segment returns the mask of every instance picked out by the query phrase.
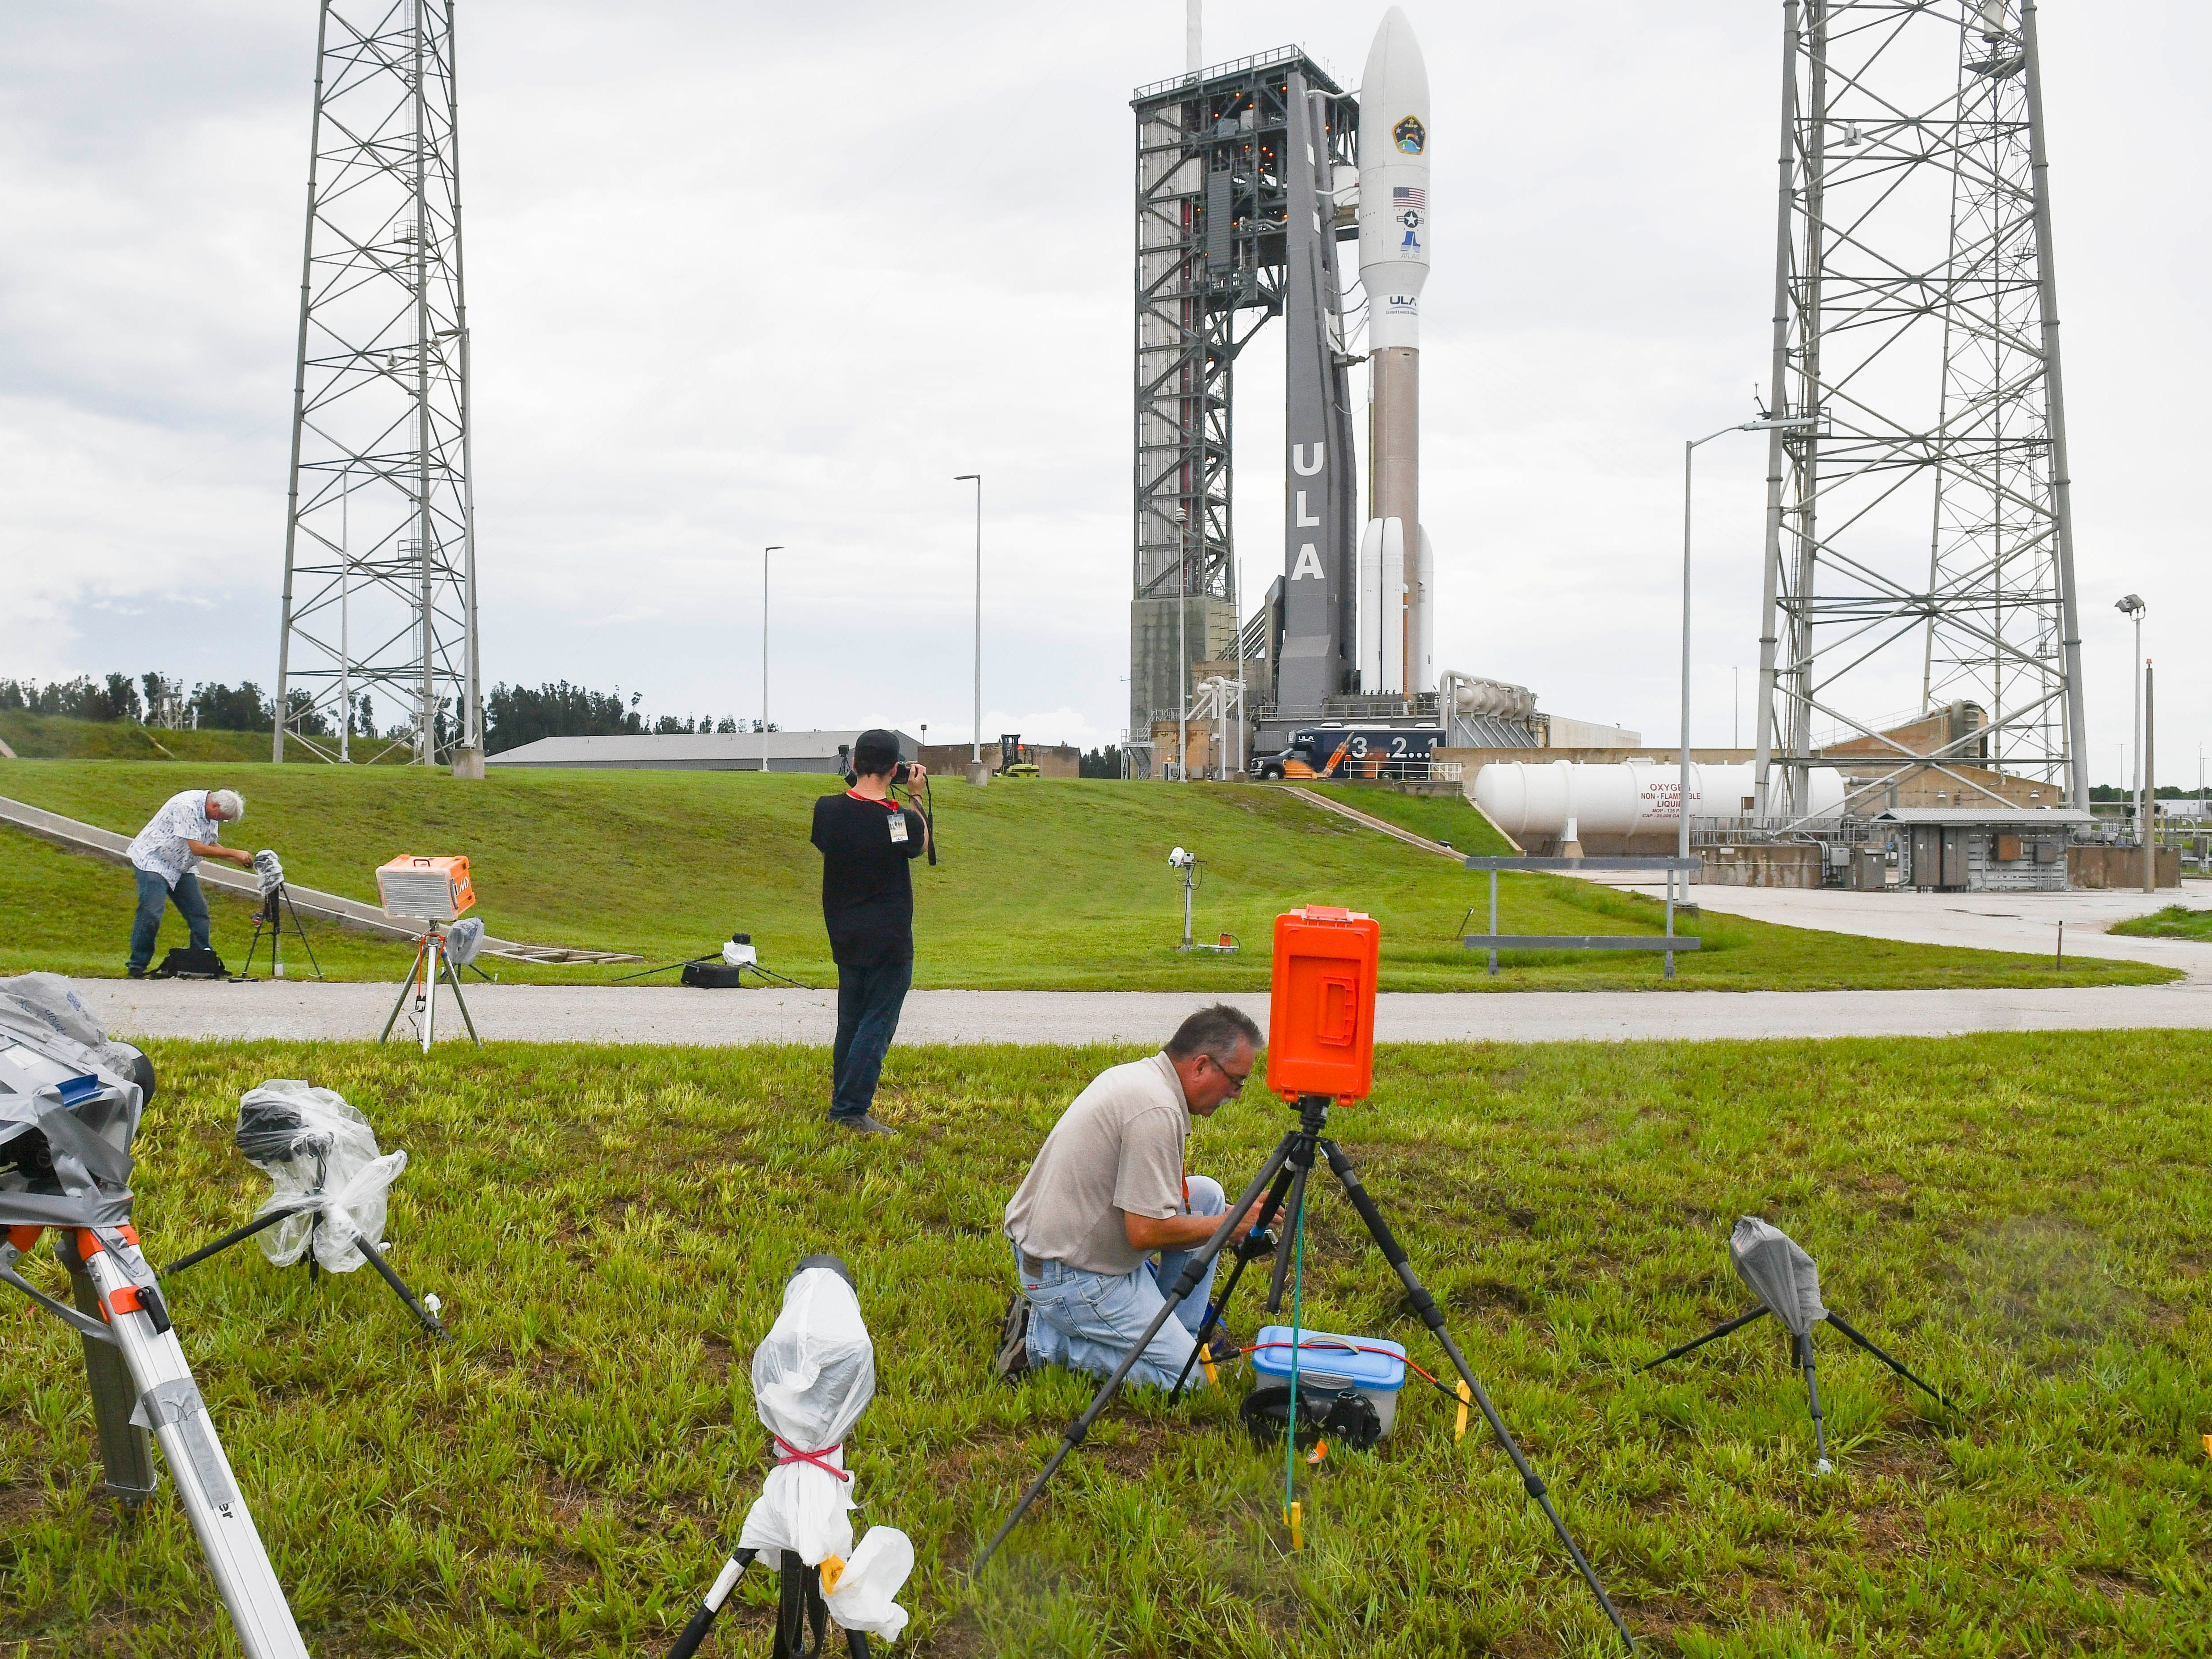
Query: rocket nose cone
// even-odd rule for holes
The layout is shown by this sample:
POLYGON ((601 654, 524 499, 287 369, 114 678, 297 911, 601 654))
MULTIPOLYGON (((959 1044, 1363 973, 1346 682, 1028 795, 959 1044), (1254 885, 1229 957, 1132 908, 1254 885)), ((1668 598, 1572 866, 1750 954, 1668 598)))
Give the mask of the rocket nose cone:
POLYGON ((1403 9, 1394 6, 1384 14, 1370 47, 1363 79, 1362 95, 1381 90, 1386 82, 1411 74, 1419 77, 1418 84, 1425 99, 1426 80, 1425 62, 1418 40, 1403 9))

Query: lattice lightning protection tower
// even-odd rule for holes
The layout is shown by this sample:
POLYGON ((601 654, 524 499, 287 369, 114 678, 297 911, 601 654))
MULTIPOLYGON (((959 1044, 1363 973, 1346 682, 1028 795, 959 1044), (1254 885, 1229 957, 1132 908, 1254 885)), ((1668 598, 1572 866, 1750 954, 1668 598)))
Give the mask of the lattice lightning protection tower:
MULTIPOLYGON (((2087 757, 2047 170, 2033 0, 1786 0, 1781 172, 1772 368, 1776 416, 1817 422, 1771 433, 1754 805, 1762 823, 1786 823, 1808 811, 1811 767, 1899 763, 1859 788, 1860 797, 1931 768, 1957 805, 2087 804, 2087 757)), ((1854 799, 1850 811, 1879 811, 1881 799, 1854 799)))
POLYGON ((350 758, 356 740, 388 752, 394 744, 363 730, 380 707, 404 711, 413 761, 435 764, 463 749, 480 754, 482 731, 469 442, 468 330, 464 299, 453 0, 321 0, 293 431, 274 757, 282 761, 288 737, 325 759, 350 758))

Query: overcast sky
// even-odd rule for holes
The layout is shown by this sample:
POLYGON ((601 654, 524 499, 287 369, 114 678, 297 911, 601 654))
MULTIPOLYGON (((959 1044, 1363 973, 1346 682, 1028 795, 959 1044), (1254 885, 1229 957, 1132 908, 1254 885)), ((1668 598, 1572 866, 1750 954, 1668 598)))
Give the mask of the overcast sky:
MULTIPOLYGON (((914 6, 459 0, 483 663, 487 681, 562 678, 642 692, 648 712, 758 714, 762 546, 776 542, 769 714, 785 726, 889 723, 964 739, 969 728, 972 532, 964 471, 985 473, 984 731, 1096 744, 1125 720, 1131 442, 1132 88, 1182 69, 1182 1, 914 6)), ((1439 564, 1438 664, 1529 684, 1553 711, 1674 736, 1681 441, 1749 414, 1767 365, 1780 6, 1770 3, 1415 4, 1434 90, 1436 268, 1424 303, 1425 511, 1439 564)), ((273 684, 315 9, 313 0, 0 3, 0 677, 144 671, 273 684)), ((2164 780, 2194 784, 2212 667, 2197 639, 2209 592, 2195 391, 2206 384, 2203 9, 2048 0, 2041 13, 2094 775, 2117 778, 2128 715, 2128 633, 2112 601, 2133 588, 2150 601, 2164 780)), ((1755 664, 1764 441, 1746 435, 1700 452, 1697 742, 1730 741, 1731 665, 1755 664)), ((1280 331, 1240 364, 1237 536, 1254 594, 1280 568, 1280 331)), ((1209 63, 1296 41, 1352 87, 1381 10, 1213 0, 1206 25, 1209 63)))

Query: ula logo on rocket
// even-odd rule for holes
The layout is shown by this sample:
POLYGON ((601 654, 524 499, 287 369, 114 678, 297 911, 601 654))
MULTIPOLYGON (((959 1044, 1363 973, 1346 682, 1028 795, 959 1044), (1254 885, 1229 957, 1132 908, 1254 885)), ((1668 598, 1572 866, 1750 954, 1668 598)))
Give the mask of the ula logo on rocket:
POLYGON ((1420 155, 1425 148, 1425 132, 1423 125, 1415 116, 1408 115, 1396 123, 1391 131, 1393 143, 1400 152, 1408 155, 1420 155))

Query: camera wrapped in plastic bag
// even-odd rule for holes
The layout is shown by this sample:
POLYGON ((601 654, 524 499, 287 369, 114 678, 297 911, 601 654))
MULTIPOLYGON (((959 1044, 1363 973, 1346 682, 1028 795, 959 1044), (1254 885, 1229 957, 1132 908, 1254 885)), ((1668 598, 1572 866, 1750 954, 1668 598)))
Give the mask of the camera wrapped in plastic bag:
POLYGON ((241 1097, 235 1140, 241 1154, 272 1180, 272 1192, 255 1212, 257 1218, 287 1210, 297 1212, 258 1234, 261 1249, 271 1263, 283 1267, 298 1262, 312 1246, 316 1261, 326 1272, 349 1273, 363 1266, 365 1258, 354 1246, 359 1237, 376 1246, 383 1237, 389 1186, 407 1164, 404 1151, 381 1152, 366 1117, 334 1091, 289 1079, 271 1079, 241 1097))
POLYGON ((842 1444, 875 1391, 874 1354, 855 1291, 838 1266, 811 1257, 789 1281, 778 1318, 754 1356, 752 1375, 757 1414, 774 1437, 775 1464, 744 1523, 739 1543, 772 1570, 780 1568, 786 1549, 807 1565, 820 1567, 824 1603, 840 1626, 896 1640, 908 1618, 893 1599, 915 1565, 913 1546, 902 1530, 872 1527, 855 1548, 850 1512, 856 1505, 842 1444))

